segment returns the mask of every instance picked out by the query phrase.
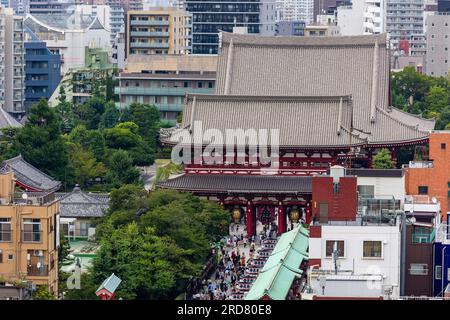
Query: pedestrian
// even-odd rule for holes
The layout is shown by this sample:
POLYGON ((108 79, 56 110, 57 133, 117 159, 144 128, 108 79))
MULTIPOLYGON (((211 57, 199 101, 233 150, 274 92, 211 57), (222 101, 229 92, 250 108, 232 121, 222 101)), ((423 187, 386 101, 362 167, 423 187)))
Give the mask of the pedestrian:
POLYGON ((245 267, 245 253, 242 253, 242 255, 240 259, 241 259, 240 263, 241 261, 241 266, 244 267, 245 267))

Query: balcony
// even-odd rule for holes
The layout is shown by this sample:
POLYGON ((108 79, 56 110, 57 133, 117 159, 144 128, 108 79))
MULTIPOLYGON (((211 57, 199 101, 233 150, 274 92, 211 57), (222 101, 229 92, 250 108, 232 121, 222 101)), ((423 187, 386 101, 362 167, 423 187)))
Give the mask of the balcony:
POLYGON ((27 268, 27 275, 30 276, 48 276, 48 266, 46 265, 41 265, 39 268, 35 265, 28 265, 27 268))
POLYGON ((42 231, 23 231, 22 234, 22 242, 33 243, 41 243, 42 241, 42 231))
POLYGON ((405 212, 409 212, 413 213, 416 212, 425 212, 438 213, 440 210, 440 206, 439 202, 436 198, 422 195, 409 195, 411 196, 406 196, 405 201, 404 208, 405 212))
POLYGON ((435 238, 435 229, 431 229, 433 230, 429 233, 421 233, 417 232, 412 233, 412 243, 416 244, 419 243, 433 243, 435 238))
POLYGON ((183 96, 187 93, 191 93, 206 94, 214 92, 214 88, 187 88, 173 87, 169 88, 165 87, 156 88, 142 87, 115 87, 115 94, 126 95, 132 95, 155 96, 183 96))
POLYGON ((169 26, 169 21, 150 20, 151 21, 135 20, 131 20, 130 23, 131 26, 135 26, 139 25, 140 26, 169 26))
POLYGON ((433 168, 433 161, 410 161, 408 166, 404 166, 406 167, 411 168, 433 168))
POLYGON ((169 44, 167 43, 131 43, 130 46, 132 48, 141 48, 145 49, 152 48, 169 48, 169 44))
POLYGON ((169 37, 169 32, 150 32, 152 31, 144 32, 140 32, 132 31, 131 34, 132 38, 134 36, 153 37, 169 37))

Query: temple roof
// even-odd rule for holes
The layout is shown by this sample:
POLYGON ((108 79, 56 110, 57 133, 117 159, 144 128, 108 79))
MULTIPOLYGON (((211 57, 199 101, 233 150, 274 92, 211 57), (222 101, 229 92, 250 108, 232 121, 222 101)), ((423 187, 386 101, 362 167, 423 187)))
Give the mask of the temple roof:
POLYGON ((392 117, 397 119, 405 124, 412 126, 417 126, 419 130, 425 131, 429 131, 433 130, 436 122, 435 118, 429 119, 424 118, 419 115, 416 115, 408 113, 400 109, 393 107, 391 107, 391 108, 387 110, 391 116, 392 117))
POLYGON ((311 193, 312 187, 312 176, 296 176, 248 175, 218 175, 196 174, 184 174, 184 175, 158 183, 158 187, 166 189, 174 189, 182 191, 221 193, 232 193, 237 192, 242 194, 247 193, 266 193, 270 194, 281 193, 295 194, 302 193, 311 193))
POLYGON ((10 115, 2 108, 0 106, 0 129, 2 129, 8 127, 21 127, 22 125, 15 119, 10 115))
MULTIPOLYGON (((201 126, 203 132, 210 129, 220 130, 225 144, 230 144, 226 140, 226 131, 230 129, 254 129, 254 137, 257 138, 258 129, 279 129, 279 146, 284 147, 347 147, 351 145, 360 145, 365 144, 366 140, 350 133, 352 124, 352 101, 350 96, 323 96, 313 97, 259 96, 221 95, 208 95, 188 94, 186 97, 182 128, 188 128, 195 133, 195 125, 201 126)), ((245 139, 238 139, 238 145, 246 145, 245 139)), ((175 132, 172 136, 172 141, 177 141, 178 136, 175 132)), ((206 144, 210 142, 205 138, 202 143, 206 144)), ((239 137, 244 138, 244 134, 239 137)))
POLYGON ((218 64, 216 87, 216 94, 267 96, 315 96, 320 97, 325 95, 336 96, 352 95, 353 101, 354 127, 366 133, 369 144, 398 143, 423 140, 428 137, 428 132, 422 131, 425 126, 420 125, 418 130, 415 123, 388 113, 389 103, 390 57, 385 34, 344 37, 280 37, 232 34, 223 32, 218 64))
POLYGON ((56 197, 60 202, 60 213, 62 217, 100 217, 104 215, 104 210, 108 209, 108 205, 109 197, 107 194, 96 194, 83 192, 77 184, 71 193, 57 193, 56 197))
POLYGON ((3 171, 7 171, 11 170, 14 172, 16 180, 20 185, 32 191, 44 191, 46 192, 55 191, 59 189, 61 185, 61 182, 54 179, 41 171, 24 160, 20 154, 19 156, 3 161, 0 170, 3 171))

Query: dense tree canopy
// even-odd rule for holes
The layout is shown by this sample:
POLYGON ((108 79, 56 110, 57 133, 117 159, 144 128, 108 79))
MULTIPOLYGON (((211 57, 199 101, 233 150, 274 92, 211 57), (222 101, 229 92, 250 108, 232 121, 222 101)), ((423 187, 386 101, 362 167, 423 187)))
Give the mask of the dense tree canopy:
POLYGON ((427 118, 436 118, 436 123, 435 129, 440 130, 444 129, 450 122, 450 80, 443 77, 432 77, 420 74, 412 67, 406 67, 403 71, 399 72, 393 73, 392 78, 392 104, 396 107, 414 114, 419 114, 427 118))

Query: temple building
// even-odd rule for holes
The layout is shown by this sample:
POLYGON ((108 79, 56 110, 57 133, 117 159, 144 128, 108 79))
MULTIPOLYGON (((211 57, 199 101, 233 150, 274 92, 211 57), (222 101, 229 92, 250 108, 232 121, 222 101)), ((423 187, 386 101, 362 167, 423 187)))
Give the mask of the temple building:
POLYGON ((58 190, 61 186, 61 182, 54 179, 41 171, 32 165, 25 161, 21 155, 4 161, 3 162, 0 167, 0 172, 7 172, 11 171, 14 172, 16 185, 17 185, 26 191, 39 192, 54 192, 58 190))
MULTIPOLYGON (((397 161, 397 151, 401 147, 428 143, 429 132, 434 126, 434 120, 428 120, 400 111, 390 105, 390 57, 385 34, 347 37, 276 37, 222 33, 218 61, 215 94, 186 94, 182 125, 168 137, 162 137, 163 144, 175 146, 172 154, 183 158, 186 174, 158 184, 160 188, 188 191, 217 201, 230 210, 234 219, 247 222, 247 235, 255 234, 256 218, 265 224, 277 221, 279 234, 285 232, 288 218, 293 222, 311 220, 311 202, 314 196, 313 181, 335 165, 356 168, 372 168, 372 157, 382 148, 389 149, 393 162, 397 161), (233 140, 228 140, 230 132, 234 132, 233 140), (265 153, 270 154, 268 163, 264 157, 265 153), (268 131, 264 138, 260 133, 268 131)), ((345 203, 345 184, 335 183, 337 198, 345 203)))
POLYGON ((60 211, 61 217, 60 222, 62 230, 65 236, 71 239, 78 238, 85 239, 94 236, 95 230, 92 225, 92 219, 95 218, 102 217, 108 208, 109 197, 108 194, 98 193, 90 193, 82 191, 79 185, 76 185, 71 193, 56 193, 56 197, 60 202, 60 211))

